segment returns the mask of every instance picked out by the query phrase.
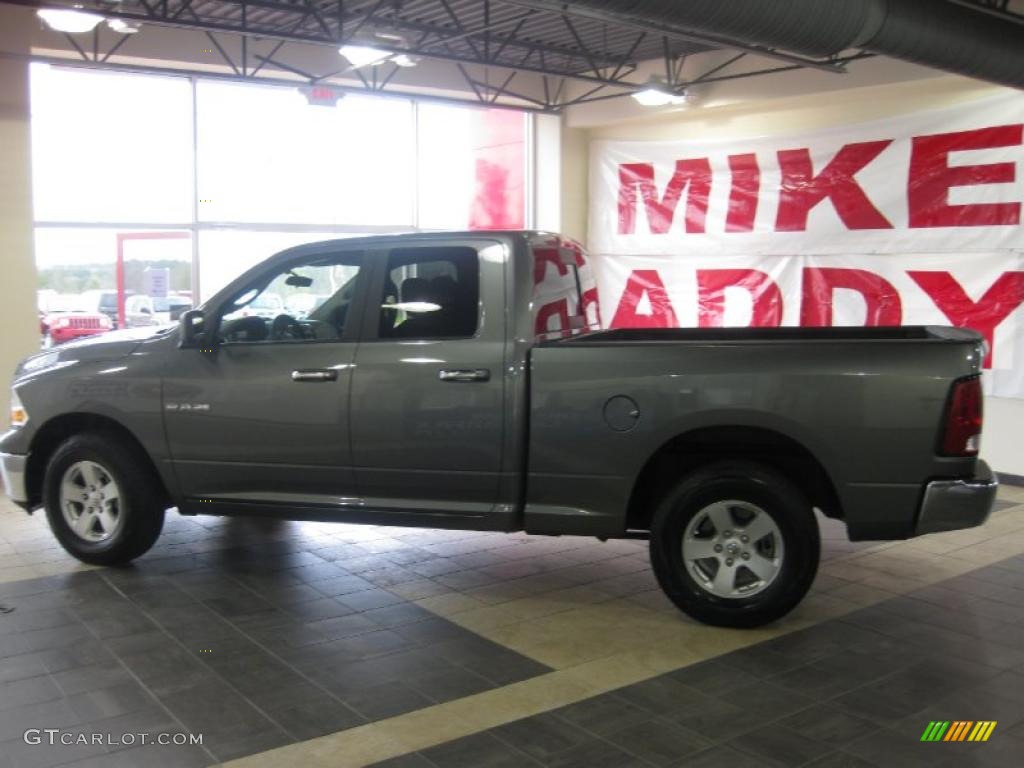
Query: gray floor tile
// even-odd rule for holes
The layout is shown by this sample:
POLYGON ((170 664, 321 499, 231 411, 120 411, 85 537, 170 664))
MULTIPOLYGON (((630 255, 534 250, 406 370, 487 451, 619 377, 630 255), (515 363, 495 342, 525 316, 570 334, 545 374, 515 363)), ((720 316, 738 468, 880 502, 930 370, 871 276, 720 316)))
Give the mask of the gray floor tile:
POLYGON ((591 740, 592 736, 550 713, 545 713, 540 715, 513 722, 490 731, 505 743, 516 748, 537 761, 546 762, 559 754, 591 740))
POLYGON ((347 691, 339 694, 347 705, 369 721, 384 719, 431 706, 434 702, 418 691, 399 681, 394 681, 389 683, 367 686, 355 691, 347 691))
MULTIPOLYGON (((494 688, 494 684, 476 673, 453 665, 438 664, 433 667, 414 673, 403 678, 409 686, 423 694, 436 703, 441 703, 482 692, 494 688)), ((383 662, 389 661, 390 657, 384 657, 383 662)))
MULTIPOLYGON (((594 738, 552 757, 545 765, 549 768, 649 768, 650 764, 602 739, 594 738)), ((521 761, 519 765, 525 765, 521 761)))
POLYGON ((555 710, 551 713, 571 724, 583 729, 592 734, 602 736, 629 726, 637 725, 654 717, 652 713, 613 694, 596 696, 555 710))
POLYGON ((125 714, 156 705, 157 699, 140 685, 134 682, 88 691, 64 699, 85 723, 125 714))
POLYGON ((784 726, 776 724, 744 734, 730 741, 729 745, 755 757, 767 768, 788 768, 788 766, 800 765, 823 756, 832 751, 831 747, 802 735, 784 726))
POLYGON ((876 724, 829 705, 817 705, 787 717, 780 724, 808 738, 836 748, 866 735, 881 727, 876 724))
POLYGON ((294 739, 305 740, 344 730, 364 724, 367 720, 348 706, 323 693, 316 693, 304 697, 300 700, 271 701, 263 702, 262 707, 269 717, 294 739))
POLYGON ((880 766, 848 753, 842 752, 833 752, 822 757, 807 764, 806 768, 880 768, 880 766))
POLYGON ((39 676, 47 673, 47 669, 40 654, 32 652, 0 659, 0 684, 16 680, 39 676))
POLYGON ((923 743, 919 741, 923 726, 927 724, 923 722, 920 731, 910 733, 883 728, 845 745, 840 751, 854 755, 868 762, 883 766, 901 766, 901 768, 928 768, 944 757, 941 753, 937 754, 936 749, 951 745, 923 743))
POLYGON ((677 765, 688 768, 763 768, 763 762, 758 758, 724 744, 714 746, 691 755, 677 765))
POLYGON ((522 768, 532 762, 529 758, 489 733, 479 733, 422 751, 422 755, 439 768, 522 768))
POLYGON ((15 708, 20 708, 56 699, 62 696, 61 691, 49 675, 41 675, 35 677, 20 679, 0 684, 0 711, 5 711, 15 708))
POLYGON ((277 727, 271 727, 264 730, 234 738, 218 739, 210 744, 209 751, 220 761, 227 761, 294 743, 294 739, 277 727))
MULTIPOLYGON (((0 751, 7 756, 12 766, 19 768, 40 768, 76 762, 90 758, 98 758, 107 754, 103 746, 89 743, 77 743, 63 744, 58 741, 52 744, 47 741, 37 744, 27 743, 19 734, 19 738, 0 743, 0 751)), ((78 730, 72 727, 68 732, 68 738, 73 738, 78 730)), ((37 728, 52 727, 48 725, 36 725, 37 728)), ((47 739, 46 734, 42 734, 41 738, 47 739)))
POLYGON ((660 766, 674 765, 684 762, 686 758, 711 746, 712 742, 695 732, 662 719, 653 719, 615 731, 604 737, 611 743, 653 765, 660 766))
POLYGON ((52 678, 57 684, 65 696, 70 696, 75 694, 134 682, 132 675, 119 662, 113 661, 70 669, 52 674, 52 678))
POLYGON ((160 697, 160 702, 191 731, 203 734, 210 740, 204 744, 209 748, 222 741, 245 738, 273 728, 272 723, 241 696, 222 683, 207 682, 160 697))

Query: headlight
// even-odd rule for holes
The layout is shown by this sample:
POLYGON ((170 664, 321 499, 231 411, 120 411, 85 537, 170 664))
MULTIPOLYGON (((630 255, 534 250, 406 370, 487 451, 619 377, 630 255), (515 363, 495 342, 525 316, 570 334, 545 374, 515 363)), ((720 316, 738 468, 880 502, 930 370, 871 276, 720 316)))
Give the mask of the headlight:
POLYGON ((16 391, 12 389, 11 396, 10 421, 12 427, 20 427, 25 425, 28 420, 28 414, 21 402, 19 397, 16 391))
POLYGON ((23 373, 28 373, 50 367, 58 362, 60 356, 59 352, 51 352, 37 355, 30 358, 23 363, 21 369, 23 373))

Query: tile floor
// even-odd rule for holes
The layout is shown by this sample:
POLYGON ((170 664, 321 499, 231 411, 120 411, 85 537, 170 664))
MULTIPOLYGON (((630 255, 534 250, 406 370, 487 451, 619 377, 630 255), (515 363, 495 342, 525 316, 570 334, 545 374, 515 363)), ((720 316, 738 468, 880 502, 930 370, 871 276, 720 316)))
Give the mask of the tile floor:
POLYGON ((824 560, 813 591, 795 612, 774 626, 751 631, 716 630, 690 621, 666 602, 649 571, 644 543, 514 535, 168 516, 164 534, 152 552, 128 569, 92 569, 77 563, 56 546, 42 518, 0 503, 0 766, 233 765, 415 766, 660 765, 1005 765, 1024 750, 1024 489, 1003 487, 998 511, 985 527, 896 543, 850 544, 841 525, 823 520, 824 560), (60 728, 69 735, 101 733, 203 733, 203 745, 25 744, 26 728, 60 728), (920 744, 928 719, 996 719, 1000 724, 987 744, 920 744))

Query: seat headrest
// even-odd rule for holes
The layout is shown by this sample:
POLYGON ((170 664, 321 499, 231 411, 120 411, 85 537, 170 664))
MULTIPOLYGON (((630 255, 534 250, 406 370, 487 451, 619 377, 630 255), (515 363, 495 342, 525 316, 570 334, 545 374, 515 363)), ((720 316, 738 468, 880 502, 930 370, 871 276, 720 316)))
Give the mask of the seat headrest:
POLYGON ((443 307, 449 307, 453 302, 457 293, 457 286, 454 279, 447 275, 440 275, 431 279, 429 287, 435 301, 443 307))
POLYGON ((402 302, 420 302, 430 300, 431 296, 430 284, 427 279, 418 277, 412 277, 404 279, 401 286, 401 298, 402 302))

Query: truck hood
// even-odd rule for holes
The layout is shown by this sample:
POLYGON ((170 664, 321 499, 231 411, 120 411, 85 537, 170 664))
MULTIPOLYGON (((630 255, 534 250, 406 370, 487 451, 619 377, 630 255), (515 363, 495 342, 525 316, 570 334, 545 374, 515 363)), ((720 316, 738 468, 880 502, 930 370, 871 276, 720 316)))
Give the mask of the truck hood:
POLYGON ((57 368, 63 368, 78 362, 91 362, 105 360, 115 360, 130 354, 142 343, 148 340, 164 336, 173 329, 175 325, 163 325, 112 331, 83 338, 36 354, 24 359, 18 367, 15 375, 16 379, 39 374, 57 368))

